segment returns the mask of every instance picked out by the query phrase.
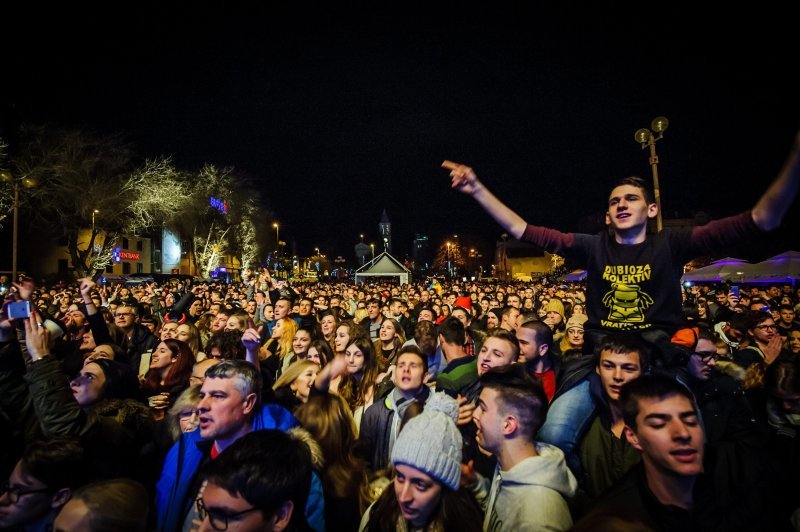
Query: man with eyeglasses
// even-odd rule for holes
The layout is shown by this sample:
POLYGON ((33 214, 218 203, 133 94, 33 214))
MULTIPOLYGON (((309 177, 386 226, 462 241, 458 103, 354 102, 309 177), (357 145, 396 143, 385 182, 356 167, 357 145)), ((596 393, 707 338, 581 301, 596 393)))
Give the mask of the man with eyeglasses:
POLYGON ((733 361, 746 369, 756 363, 771 364, 780 354, 782 346, 782 341, 773 318, 769 312, 751 312, 747 316, 746 342, 743 348, 733 354, 733 361))
POLYGON ((45 530, 53 521, 60 508, 68 502, 73 491, 85 483, 88 469, 83 448, 75 439, 61 437, 33 442, 27 447, 23 456, 17 463, 7 482, 0 486, 0 530, 45 530))
POLYGON ((121 329, 125 335, 127 346, 127 352, 131 367, 138 371, 142 354, 148 351, 152 351, 158 343, 158 339, 145 327, 138 323, 139 314, 137 306, 120 304, 114 312, 114 324, 121 329))
POLYGON ((202 497, 198 499, 196 504, 201 523, 198 530, 258 531, 308 530, 309 526, 302 511, 307 502, 312 474, 312 463, 310 450, 306 444, 289 434, 274 430, 265 430, 249 434, 239 439, 210 464, 206 472, 206 486, 202 497))

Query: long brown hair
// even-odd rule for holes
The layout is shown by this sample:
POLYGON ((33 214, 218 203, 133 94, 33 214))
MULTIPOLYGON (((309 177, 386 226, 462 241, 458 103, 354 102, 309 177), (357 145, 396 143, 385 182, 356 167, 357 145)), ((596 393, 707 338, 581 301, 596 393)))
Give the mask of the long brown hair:
POLYGON ((360 381, 352 375, 348 373, 342 376, 338 389, 339 394, 345 399, 350 407, 354 409, 365 404, 367 400, 367 395, 376 382, 379 374, 379 370, 378 361, 371 341, 365 336, 360 336, 352 338, 347 347, 352 345, 356 345, 362 353, 364 357, 364 365, 360 381))
POLYGON ((312 395, 308 401, 299 407, 295 413, 302 426, 311 434, 321 447, 326 467, 322 470, 322 481, 325 492, 337 498, 358 498, 359 508, 362 514, 371 501, 367 475, 367 464, 355 454, 354 449, 356 445, 356 427, 351 411, 345 400, 337 394, 312 395))

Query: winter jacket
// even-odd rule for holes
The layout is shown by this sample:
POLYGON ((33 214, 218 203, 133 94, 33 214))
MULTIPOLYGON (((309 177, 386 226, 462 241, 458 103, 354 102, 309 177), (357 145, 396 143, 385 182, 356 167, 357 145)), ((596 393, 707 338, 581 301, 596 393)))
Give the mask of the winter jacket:
MULTIPOLYGON (((192 432, 183 434, 170 450, 167 456, 157 487, 158 530, 165 531, 180 530, 193 502, 194 493, 189 493, 199 468, 205 457, 204 452, 199 446, 206 442, 200 437, 200 430, 196 429, 192 432)), ((252 423, 252 431, 270 429, 287 431, 300 423, 283 407, 273 404, 266 404, 261 407, 254 417, 252 423)), ((306 517, 310 526, 318 531, 324 531, 324 502, 321 483, 318 476, 314 474, 312 480, 308 503, 306 507, 306 517)))
POLYGON ((83 445, 92 457, 92 471, 95 477, 104 478, 131 477, 144 482, 148 481, 147 473, 152 471, 152 463, 142 464, 142 451, 151 440, 154 420, 146 405, 130 399, 105 399, 87 408, 82 408, 75 399, 71 391, 68 379, 58 360, 50 355, 31 364, 24 378, 27 382, 32 403, 43 435, 47 437, 65 435, 80 437, 83 445))
MULTIPOLYGON (((394 390, 381 401, 373 403, 365 412, 362 420, 359 435, 359 440, 365 460, 369 463, 371 471, 380 471, 388 466, 391 449, 392 431, 398 431, 401 419, 395 414, 398 408, 394 390)), ((430 394, 430 389, 423 384, 420 394, 415 400, 424 404, 430 394)))
POLYGON ((537 456, 526 458, 507 471, 501 471, 498 464, 492 481, 479 476, 478 481, 472 490, 485 512, 483 531, 515 531, 568 530, 573 524, 565 498, 574 496, 578 484, 566 464, 563 452, 553 446, 536 442, 537 456))

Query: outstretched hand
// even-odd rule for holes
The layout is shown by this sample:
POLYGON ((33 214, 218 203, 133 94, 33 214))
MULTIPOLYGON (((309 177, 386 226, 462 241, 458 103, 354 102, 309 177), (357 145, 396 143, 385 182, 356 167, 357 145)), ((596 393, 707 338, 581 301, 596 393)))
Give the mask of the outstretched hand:
POLYGON ((448 160, 444 160, 440 167, 450 170, 450 175, 452 179, 451 186, 456 189, 466 194, 473 194, 480 184, 477 177, 472 168, 465 165, 459 164, 448 160))

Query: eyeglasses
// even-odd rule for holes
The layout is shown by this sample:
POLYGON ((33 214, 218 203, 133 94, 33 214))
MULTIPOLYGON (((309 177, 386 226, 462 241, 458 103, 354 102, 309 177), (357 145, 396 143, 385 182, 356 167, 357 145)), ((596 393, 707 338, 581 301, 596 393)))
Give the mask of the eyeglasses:
POLYGON ((704 364, 709 364, 712 360, 716 362, 722 357, 715 352, 709 351, 704 351, 702 352, 695 352, 694 354, 699 357, 704 364))
POLYGON ((119 312, 121 313, 115 313, 112 315, 116 318, 121 317, 131 316, 134 314, 132 313, 123 313, 119 312))
POLYGON ((234 519, 251 512, 260 510, 254 507, 234 514, 225 514, 212 510, 208 510, 205 505, 202 498, 198 498, 196 502, 196 508, 201 521, 204 521, 208 516, 210 525, 214 530, 221 531, 227 530, 229 519, 234 519))
POLYGON ((773 330, 777 330, 777 326, 773 324, 774 325, 759 325, 753 328, 763 330, 768 330, 772 329, 773 330))
POLYGON ((15 504, 19 501, 20 497, 31 494, 51 492, 51 489, 47 488, 32 490, 27 490, 17 487, 11 487, 8 483, 4 483, 0 488, 0 496, 1 496, 7 493, 11 504, 15 504))

